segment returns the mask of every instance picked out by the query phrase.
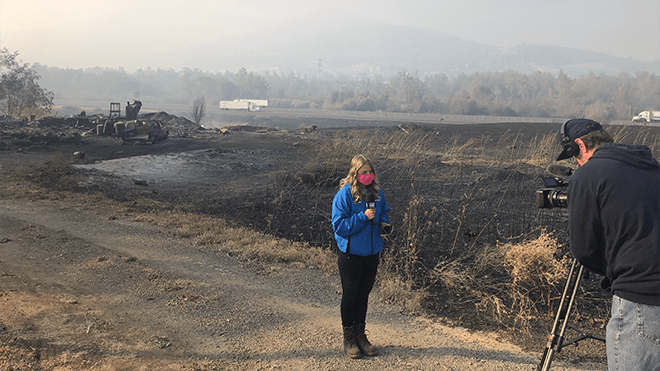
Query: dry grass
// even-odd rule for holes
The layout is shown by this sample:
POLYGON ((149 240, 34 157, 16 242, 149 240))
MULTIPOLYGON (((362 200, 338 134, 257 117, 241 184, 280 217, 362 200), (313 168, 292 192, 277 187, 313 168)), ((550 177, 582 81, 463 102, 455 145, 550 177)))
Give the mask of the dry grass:
POLYGON ((552 307, 551 298, 562 280, 565 280, 568 275, 567 267, 570 259, 566 256, 559 260, 555 258, 557 252, 558 242, 551 234, 543 230, 538 238, 515 244, 504 244, 501 248, 504 259, 504 263, 511 280, 510 292, 511 310, 515 317, 515 324, 529 332, 529 321, 537 316, 537 298, 541 298, 548 307, 552 307))
MULTIPOLYGON (((398 209, 395 213, 401 216, 397 221, 398 237, 389 241, 381 257, 381 267, 378 279, 382 298, 388 301, 400 303, 413 312, 420 311, 432 285, 437 285, 453 292, 469 293, 479 298, 479 307, 490 312, 491 308, 501 317, 512 313, 504 309, 506 300, 486 292, 504 290, 505 281, 489 283, 483 279, 493 273, 499 262, 504 263, 501 251, 495 244, 485 244, 481 241, 497 227, 497 211, 490 216, 484 215, 484 199, 492 197, 488 190, 501 187, 499 198, 504 199, 509 195, 520 197, 520 190, 502 187, 502 180, 489 180, 474 172, 474 167, 482 167, 484 174, 499 169, 517 169, 520 165, 537 166, 548 162, 547 156, 557 150, 554 136, 539 136, 529 140, 522 139, 520 133, 508 132, 497 140, 485 135, 462 142, 458 136, 446 141, 443 148, 435 148, 433 142, 437 140, 433 132, 410 128, 404 130, 351 130, 341 131, 318 146, 316 154, 305 166, 305 170, 314 173, 316 179, 323 179, 322 173, 335 177, 326 183, 335 187, 339 177, 345 176, 348 161, 354 154, 364 153, 374 161, 381 178, 386 178, 385 192, 389 202, 396 202, 398 209), (417 183, 423 183, 428 171, 438 162, 451 165, 453 171, 436 176, 438 182, 462 189, 457 199, 449 195, 452 204, 438 204, 434 195, 424 196, 417 190, 417 183), (429 254, 448 255, 428 269, 429 261, 420 256, 429 254), (473 237, 466 246, 465 235, 473 237)), ((503 271, 495 275, 508 275, 503 271)), ((517 179, 509 179, 513 185, 517 179)))
POLYGON ((527 200, 532 199, 536 184, 521 184, 517 175, 535 169, 529 177, 540 185, 540 176, 558 150, 555 133, 526 138, 515 132, 508 132, 498 139, 485 135, 461 141, 459 137, 450 138, 439 150, 432 142, 437 139, 432 132, 419 130, 412 127, 405 130, 364 129, 340 131, 317 147, 316 154, 305 166, 304 170, 314 174, 319 190, 327 192, 328 186, 335 192, 338 179, 346 174, 349 159, 355 154, 364 153, 373 160, 383 182, 388 202, 399 218, 395 221, 398 235, 389 240, 382 254, 378 280, 382 299, 402 304, 411 312, 419 312, 433 295, 447 294, 471 298, 477 311, 491 316, 506 327, 528 330, 531 318, 538 317, 540 307, 551 306, 553 295, 565 274, 565 260, 556 260, 557 250, 563 243, 545 231, 539 232, 538 210, 527 200), (445 183, 446 187, 437 189, 439 194, 449 194, 439 204, 437 196, 419 191, 418 183, 432 177, 437 184, 445 183), (439 163, 450 165, 450 172, 429 177, 428 172, 439 163), (491 173, 506 173, 506 178, 488 178, 491 173), (500 241, 510 241, 502 246, 500 241))
POLYGON ((237 227, 229 227, 225 220, 216 217, 194 214, 178 210, 160 210, 156 212, 139 214, 135 217, 136 221, 152 223, 179 236, 190 239, 197 245, 215 249, 245 259, 255 259, 272 262, 299 263, 306 266, 314 266, 329 272, 336 272, 336 259, 331 252, 319 247, 311 246, 307 243, 294 242, 264 234, 249 228, 237 227))
POLYGON ((547 288, 554 286, 567 275, 565 258, 559 261, 554 258, 558 244, 556 239, 549 233, 543 230, 537 239, 514 244, 504 244, 499 248, 503 251, 504 261, 505 265, 512 279, 512 285, 517 286, 541 290, 544 294, 547 303, 549 303, 549 294, 551 290, 547 288))
POLYGON ((614 141, 618 143, 637 144, 643 144, 649 147, 654 154, 660 153, 660 136, 654 135, 649 127, 632 127, 627 125, 625 126, 620 126, 612 128, 606 128, 610 133, 614 139, 614 141))
POLYGON ((434 279, 452 295, 459 295, 474 298, 476 308, 485 315, 498 319, 501 324, 516 330, 530 331, 530 320, 538 317, 539 300, 551 307, 551 296, 557 292, 557 287, 567 275, 566 258, 558 260, 555 257, 559 245, 554 237, 543 230, 537 238, 525 240, 519 243, 506 243, 498 246, 484 245, 469 261, 444 261, 438 264, 431 273, 434 279))

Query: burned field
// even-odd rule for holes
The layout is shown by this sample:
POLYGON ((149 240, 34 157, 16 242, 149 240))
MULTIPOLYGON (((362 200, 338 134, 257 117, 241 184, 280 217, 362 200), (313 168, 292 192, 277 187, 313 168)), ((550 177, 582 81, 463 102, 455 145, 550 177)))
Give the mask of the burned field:
MULTIPOLYGON (((185 131, 175 123, 171 124, 169 138, 154 145, 124 145, 115 138, 84 135, 85 129, 63 125, 77 141, 18 142, 4 130, 1 156, 16 167, 15 173, 51 192, 99 194, 145 212, 152 208, 172 210, 182 215, 200 215, 221 219, 230 225, 256 230, 332 256, 334 243, 330 221, 332 199, 354 153, 364 153, 372 159, 390 207, 394 233, 385 246, 379 279, 380 300, 401 303, 407 312, 433 317, 441 322, 478 330, 492 331, 531 350, 543 349, 561 290, 567 267, 566 216, 563 210, 539 210, 535 203, 535 191, 542 187, 541 180, 557 149, 554 137, 558 123, 510 123, 467 125, 419 125, 406 122, 383 127, 352 125, 337 120, 337 129, 310 130, 310 121, 287 120, 286 126, 300 129, 278 130, 285 125, 275 119, 259 123, 230 122, 224 130, 204 130, 185 123, 185 131), (29 161, 35 161, 35 170, 19 168, 29 161), (74 157, 73 152, 85 152, 84 158, 74 157)), ((607 294, 598 289, 599 277, 590 277, 582 286, 575 318, 577 326, 602 336, 609 311, 607 294)), ((655 140, 654 128, 623 127, 619 134, 626 140, 655 140)), ((605 353, 602 344, 584 344, 574 351, 577 358, 602 360, 605 353)), ((274 256, 266 252, 246 257, 258 264, 259 256, 274 256)))

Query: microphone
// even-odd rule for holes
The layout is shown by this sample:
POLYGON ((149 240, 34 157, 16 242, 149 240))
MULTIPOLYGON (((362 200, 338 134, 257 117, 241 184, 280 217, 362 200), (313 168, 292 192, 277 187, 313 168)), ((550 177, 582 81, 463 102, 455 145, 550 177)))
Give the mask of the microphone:
POLYGON ((373 193, 372 192, 368 192, 365 197, 366 208, 369 209, 375 209, 376 207, 375 201, 375 197, 373 193))
POLYGON ((551 164, 549 165, 548 165, 546 170, 550 173, 557 176, 564 177, 570 177, 573 173, 574 169, 568 166, 556 164, 551 164))

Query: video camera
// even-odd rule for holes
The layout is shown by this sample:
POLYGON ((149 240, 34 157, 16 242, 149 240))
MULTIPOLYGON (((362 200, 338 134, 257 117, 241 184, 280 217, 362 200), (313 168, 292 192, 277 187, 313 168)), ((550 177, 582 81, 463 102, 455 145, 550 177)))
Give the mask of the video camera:
POLYGON ((567 208, 568 197, 567 192, 568 182, 556 177, 547 177, 542 179, 546 187, 536 191, 536 202, 538 207, 547 209, 556 208, 567 208))
MULTIPOLYGON (((567 208, 568 199, 567 190, 569 182, 559 177, 546 177, 541 179, 546 187, 536 191, 536 201, 538 208, 543 208, 547 209, 556 208, 567 208)), ((547 169, 550 173, 569 177, 572 175, 573 169, 567 166, 551 164, 547 169)))

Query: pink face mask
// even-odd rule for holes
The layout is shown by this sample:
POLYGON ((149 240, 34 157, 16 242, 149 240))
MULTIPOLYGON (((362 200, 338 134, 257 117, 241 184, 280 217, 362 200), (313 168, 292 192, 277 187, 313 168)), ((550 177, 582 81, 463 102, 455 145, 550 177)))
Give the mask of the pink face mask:
POLYGON ((367 174, 359 174, 359 182, 365 185, 370 185, 373 181, 375 177, 374 173, 371 173, 367 174))

